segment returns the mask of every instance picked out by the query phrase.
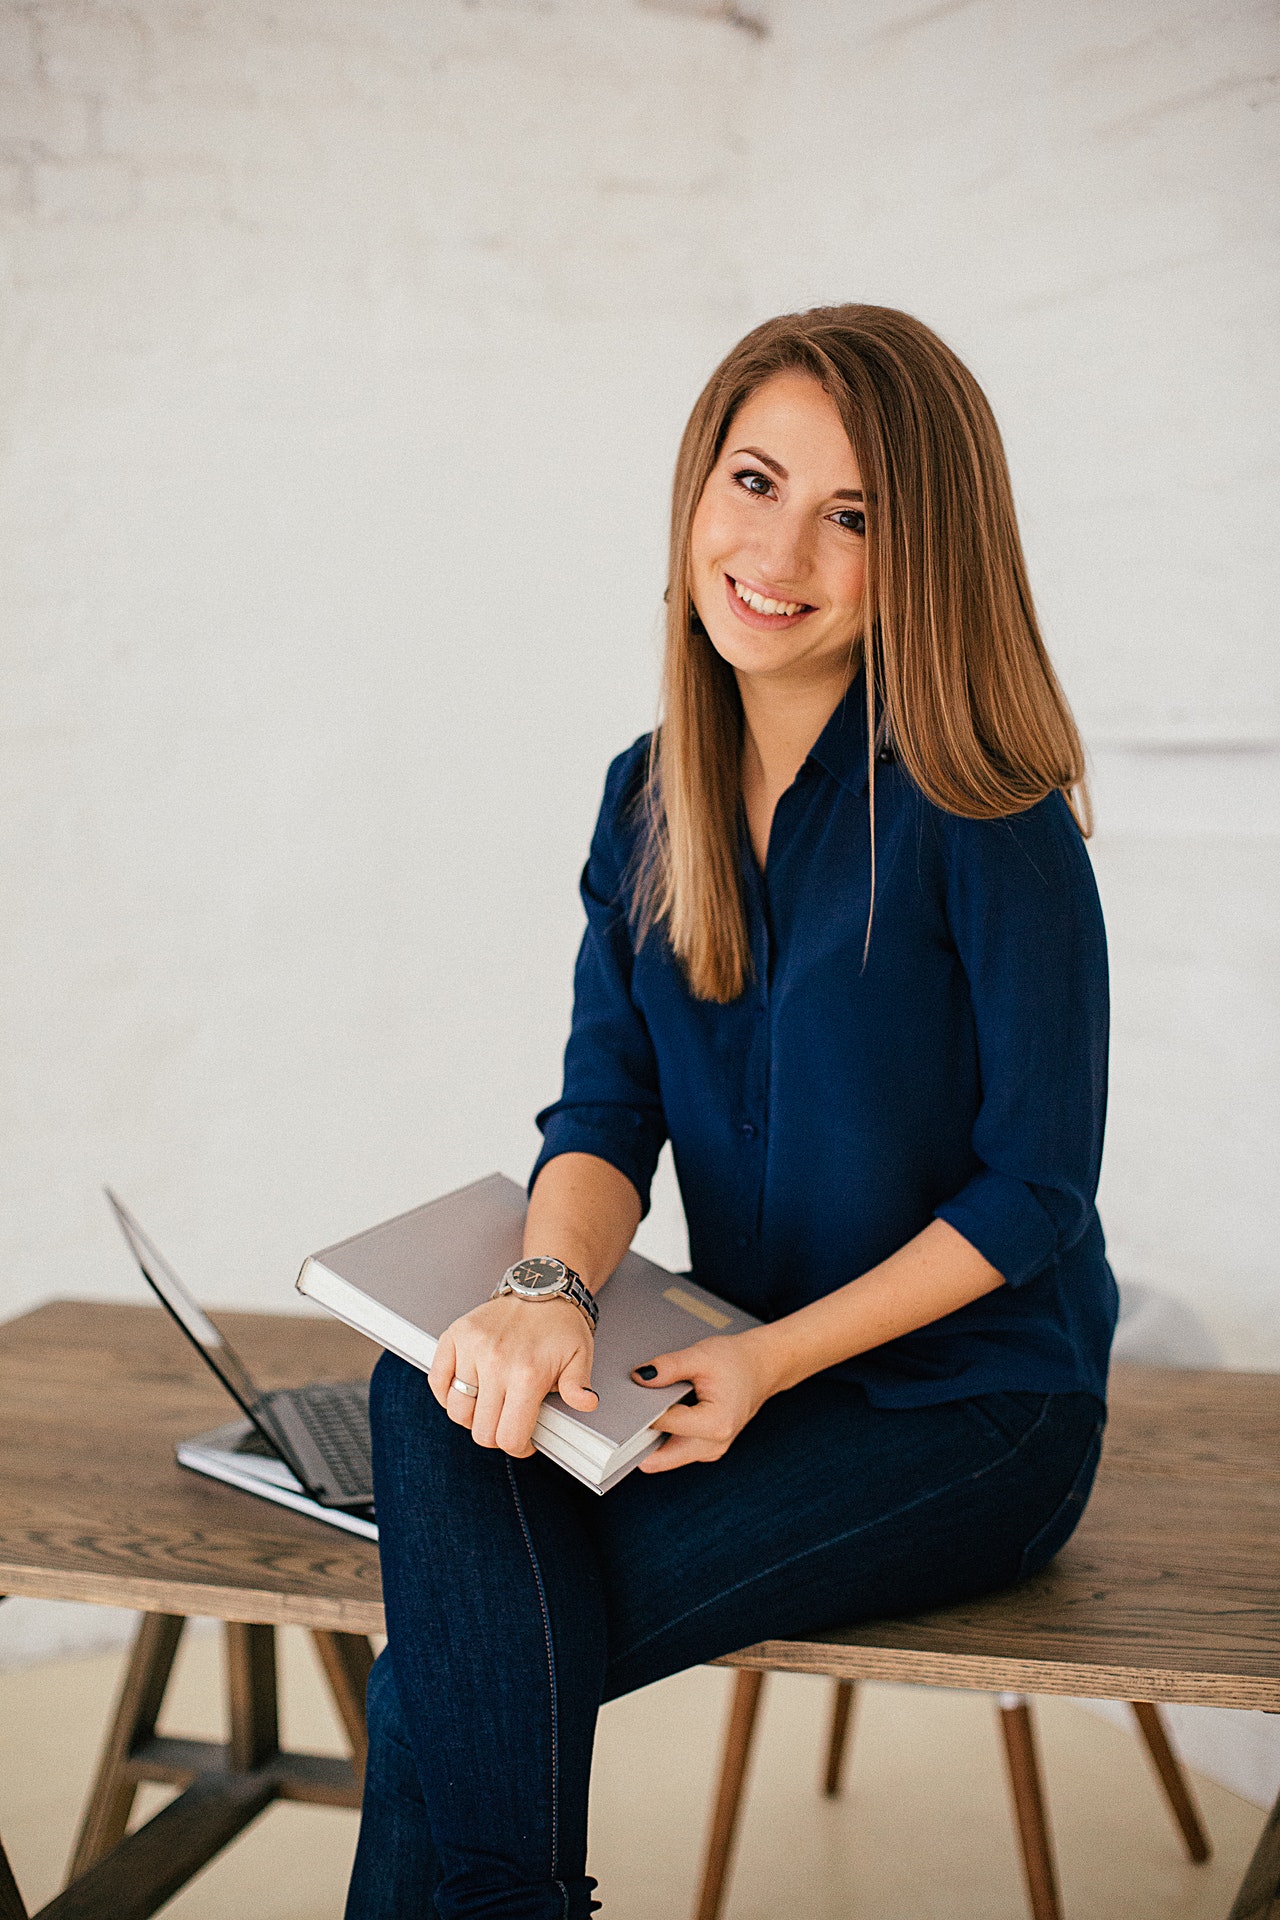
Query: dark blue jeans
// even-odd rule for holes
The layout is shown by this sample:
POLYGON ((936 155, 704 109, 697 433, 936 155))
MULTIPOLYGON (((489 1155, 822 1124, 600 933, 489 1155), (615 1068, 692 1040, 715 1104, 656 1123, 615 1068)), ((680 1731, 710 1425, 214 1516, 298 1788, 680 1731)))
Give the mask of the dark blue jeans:
POLYGON ((769 1400, 721 1460, 651 1477, 634 1472, 601 1499, 540 1456, 518 1461, 478 1446, 439 1409, 421 1372, 388 1355, 377 1365, 371 1393, 375 1478, 389 1642, 369 1682, 370 1747, 361 1831, 346 1920, 582 1920, 593 1908, 586 1866, 588 1783, 597 1710, 602 1702, 750 1643, 948 1604, 1013 1582, 1042 1567, 1072 1532, 1089 1492, 1101 1442, 1103 1407, 1089 1394, 1002 1393, 909 1411, 876 1409, 857 1386, 820 1376, 769 1400))

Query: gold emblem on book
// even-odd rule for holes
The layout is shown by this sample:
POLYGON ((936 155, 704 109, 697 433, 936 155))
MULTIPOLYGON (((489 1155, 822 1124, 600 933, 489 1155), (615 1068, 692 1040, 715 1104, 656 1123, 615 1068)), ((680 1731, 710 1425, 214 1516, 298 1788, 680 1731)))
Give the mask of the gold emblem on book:
POLYGON ((672 1286, 664 1290, 662 1297, 719 1331, 732 1325, 730 1317, 707 1304, 678 1286, 672 1286))

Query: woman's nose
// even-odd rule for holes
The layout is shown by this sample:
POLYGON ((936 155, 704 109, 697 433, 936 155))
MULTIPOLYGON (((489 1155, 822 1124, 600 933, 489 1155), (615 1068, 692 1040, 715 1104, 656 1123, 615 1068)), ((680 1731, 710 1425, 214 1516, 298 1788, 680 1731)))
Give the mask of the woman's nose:
POLYGON ((807 578, 810 564, 810 541, 808 528, 801 521, 787 522, 779 515, 766 531, 762 529, 754 548, 753 558, 761 587, 797 590, 807 578))

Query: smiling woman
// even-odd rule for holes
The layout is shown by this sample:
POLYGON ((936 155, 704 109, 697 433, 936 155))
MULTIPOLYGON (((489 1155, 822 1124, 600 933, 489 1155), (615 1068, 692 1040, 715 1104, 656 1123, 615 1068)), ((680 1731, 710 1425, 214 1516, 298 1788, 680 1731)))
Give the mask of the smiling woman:
MULTIPOLYGON (((827 714, 862 662, 866 714, 931 801, 957 816, 987 820, 1023 810, 1058 788, 1088 832, 1083 747, 1038 631, 999 429, 977 381, 938 337, 913 317, 891 309, 853 305, 778 317, 746 335, 714 373, 691 415, 678 457, 673 500, 663 726, 652 738, 647 798, 651 817, 637 900, 640 932, 664 922, 699 995, 730 1001, 741 991, 750 966, 735 874, 741 714, 756 712, 788 740, 771 769, 756 763, 750 717, 742 776, 752 841, 761 859, 773 806, 803 758, 812 713, 827 714), (789 647, 747 646, 743 628, 796 636, 789 647), (799 610, 778 617, 779 599, 799 610)), ((875 751, 869 782, 874 863, 875 751)))
POLYGON ((348 1920, 420 1914, 582 1920, 593 1908, 586 1859, 588 1780, 600 1701, 754 1642, 941 1605, 1015 1581, 1045 1565, 1079 1520, 1098 1456, 1115 1295, 1094 1203, 1106 1092, 1106 942, 1072 794, 1081 774, 1080 744, 1037 633, 998 433, 975 381, 920 322, 885 309, 849 306, 770 321, 732 351, 700 397, 682 443, 674 489, 662 725, 614 760, 581 885, 586 915, 561 1098, 543 1112, 523 1250, 547 1284, 490 1299, 445 1330, 427 1378, 388 1354, 374 1375, 370 1409, 389 1643, 371 1682, 365 1807, 348 1920), (658 1389, 689 1380, 696 1393, 652 1421, 665 1441, 601 1499, 532 1451, 531 1431, 548 1391, 589 1414, 595 1329, 670 1138, 699 1282, 761 1323, 642 1360, 633 1377, 658 1389))
POLYGON ((763 867, 774 807, 849 680, 859 657, 867 565, 863 497, 858 465, 836 406, 816 380, 800 370, 775 374, 745 400, 732 419, 731 446, 722 453, 701 491, 689 534, 690 598, 717 657, 733 669, 744 713, 743 796, 755 855, 763 867), (761 746, 771 749, 767 767, 761 746))

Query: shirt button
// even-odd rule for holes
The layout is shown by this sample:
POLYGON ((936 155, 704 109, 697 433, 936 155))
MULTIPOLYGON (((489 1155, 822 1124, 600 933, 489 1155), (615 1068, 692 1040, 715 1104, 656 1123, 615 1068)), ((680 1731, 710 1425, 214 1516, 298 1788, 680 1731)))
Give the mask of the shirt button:
POLYGON ((747 1139, 751 1139, 755 1137, 757 1130, 756 1126, 752 1123, 748 1121, 743 1123, 740 1130, 743 1138, 747 1139))
POLYGON ((738 1249, 742 1250, 747 1248, 749 1244, 749 1236, 740 1233, 736 1237, 735 1243, 738 1249))

